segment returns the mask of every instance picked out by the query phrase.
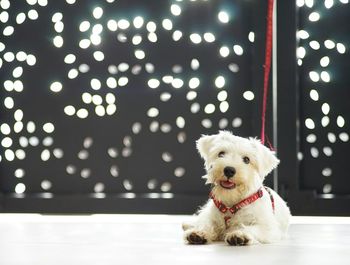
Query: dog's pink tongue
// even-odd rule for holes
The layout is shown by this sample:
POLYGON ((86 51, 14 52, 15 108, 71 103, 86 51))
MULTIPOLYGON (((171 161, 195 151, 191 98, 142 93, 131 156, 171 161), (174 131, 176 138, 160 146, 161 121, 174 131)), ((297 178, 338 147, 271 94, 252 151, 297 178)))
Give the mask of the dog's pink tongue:
POLYGON ((220 181, 220 185, 225 188, 229 189, 234 187, 235 185, 235 183, 230 181, 220 181))

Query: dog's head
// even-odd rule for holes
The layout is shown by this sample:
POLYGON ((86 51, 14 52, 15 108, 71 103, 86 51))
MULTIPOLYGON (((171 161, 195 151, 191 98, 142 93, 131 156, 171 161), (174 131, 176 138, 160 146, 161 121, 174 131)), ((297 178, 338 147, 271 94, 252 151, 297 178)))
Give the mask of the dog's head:
POLYGON ((275 156, 274 152, 265 147, 259 140, 252 138, 249 139, 236 136, 227 131, 221 131, 215 135, 203 135, 197 142, 197 148, 201 156, 204 160, 207 173, 206 177, 206 183, 214 185, 216 192, 234 192, 235 190, 246 191, 250 191, 260 187, 265 177, 279 164, 279 160, 275 156))

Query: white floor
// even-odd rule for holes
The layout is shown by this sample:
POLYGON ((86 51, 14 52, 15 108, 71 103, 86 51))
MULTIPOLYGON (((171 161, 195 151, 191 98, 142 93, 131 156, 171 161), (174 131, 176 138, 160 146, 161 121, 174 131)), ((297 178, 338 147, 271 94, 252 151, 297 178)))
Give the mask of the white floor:
POLYGON ((136 215, 103 215, 81 216, 66 216, 14 215, 0 214, 0 265, 49 265, 53 264, 68 265, 72 264, 85 265, 89 264, 98 265, 112 265, 137 264, 141 265, 200 264, 232 264, 287 265, 291 264, 318 265, 350 264, 350 218, 308 218, 294 217, 290 230, 290 235, 288 239, 277 244, 242 247, 227 246, 223 243, 200 246, 191 246, 183 243, 181 225, 182 221, 190 216, 136 215))

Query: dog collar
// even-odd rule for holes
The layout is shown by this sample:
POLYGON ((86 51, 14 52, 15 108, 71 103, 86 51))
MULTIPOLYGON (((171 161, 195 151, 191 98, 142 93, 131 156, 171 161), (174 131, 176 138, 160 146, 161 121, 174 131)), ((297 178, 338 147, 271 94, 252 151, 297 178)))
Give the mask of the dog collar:
POLYGON ((215 205, 218 209, 220 212, 225 213, 228 211, 233 215, 238 211, 245 206, 250 204, 254 202, 263 196, 263 193, 262 188, 263 190, 262 186, 257 192, 239 202, 231 207, 229 207, 224 204, 220 201, 216 199, 214 195, 213 195, 211 191, 209 196, 213 201, 215 205))

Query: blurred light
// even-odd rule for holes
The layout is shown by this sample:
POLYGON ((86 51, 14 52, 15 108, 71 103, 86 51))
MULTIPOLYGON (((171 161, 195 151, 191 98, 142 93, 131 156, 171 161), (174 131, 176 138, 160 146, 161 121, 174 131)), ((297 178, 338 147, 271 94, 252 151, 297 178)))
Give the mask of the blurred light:
POLYGON ((318 82, 320 78, 319 74, 318 73, 314 71, 310 71, 309 74, 310 79, 314 82, 318 82))
POLYGON ((337 43, 336 46, 337 50, 340 54, 344 54, 346 52, 346 48, 344 44, 340 43, 337 43))
POLYGON ((239 45, 234 45, 233 48, 234 52, 238 55, 239 55, 239 56, 243 54, 243 48, 239 45))
POLYGON ((224 23, 228 23, 229 22, 229 18, 228 14, 224 11, 220 11, 218 14, 218 18, 220 22, 224 23))
POLYGON ((89 39, 82 39, 79 43, 80 48, 85 49, 89 47, 91 43, 89 39))
POLYGON ((246 100, 251 101, 254 99, 254 93, 251 91, 245 91, 243 94, 243 96, 246 100))
POLYGON ((172 37, 174 41, 177 41, 181 39, 182 37, 182 32, 178 30, 177 30, 173 32, 172 37))
POLYGON ((118 24, 117 24, 120 29, 124 30, 128 28, 129 28, 130 24, 130 23, 129 21, 125 19, 122 19, 118 21, 118 24))
POLYGON ((300 7, 304 6, 305 2, 304 0, 296 0, 296 3, 298 7, 300 7))
POLYGON ((116 20, 112 19, 108 21, 107 24, 107 28, 111 31, 115 31, 119 28, 118 27, 116 20))
POLYGON ((309 15, 309 19, 311 22, 315 22, 319 20, 320 18, 320 14, 317 12, 313 12, 309 15))
POLYGON ((100 24, 97 24, 93 26, 92 30, 92 34, 96 35, 100 35, 98 34, 102 33, 103 29, 103 26, 100 24))
POLYGON ((52 22, 55 23, 61 21, 63 17, 63 14, 60 12, 56 12, 52 17, 52 22))
POLYGON ((314 0, 305 0, 305 3, 307 7, 312 8, 314 4, 314 0))
POLYGON ((326 40, 325 42, 324 40, 324 44, 326 48, 331 49, 335 48, 336 45, 335 45, 334 41, 330 40, 326 40))
POLYGON ((15 193, 19 194, 23 194, 25 192, 26 188, 26 186, 22 183, 18 183, 15 187, 15 193))
POLYGON ((249 32, 248 37, 249 41, 252 43, 254 43, 255 39, 255 33, 253 32, 249 32))
POLYGON ((133 23, 134 27, 138 29, 142 27, 144 23, 144 19, 140 16, 138 16, 134 18, 133 23))
POLYGON ((95 9, 94 7, 93 13, 93 17, 94 15, 95 19, 100 19, 102 17, 103 13, 103 9, 100 7, 96 7, 95 9))
POLYGON ((162 22, 162 24, 163 28, 167 30, 171 30, 173 27, 172 21, 169 19, 164 19, 162 22))
POLYGON ((325 0, 324 3, 325 7, 328 9, 330 9, 334 4, 334 0, 325 0))
POLYGON ((198 70, 200 66, 200 64, 198 60, 199 59, 192 59, 191 62, 191 66, 192 70, 198 70))
POLYGON ((215 86, 218 88, 223 88, 225 85, 225 78, 222 76, 218 76, 215 80, 215 86))
POLYGON ((196 33, 192 33, 190 36, 190 40, 195 44, 197 44, 201 43, 202 39, 200 35, 196 33))
POLYGON ((194 77, 190 79, 189 82, 189 86, 191 89, 195 89, 196 88, 200 85, 200 80, 196 77, 194 77))
POLYGON ((300 58, 304 58, 306 54, 306 51, 304 47, 298 47, 297 50, 297 57, 300 58))
POLYGON ((172 81, 172 83, 171 83, 173 87, 177 89, 182 87, 184 83, 182 79, 178 78, 174 78, 172 81))
POLYGON ((230 51, 228 47, 226 46, 224 46, 220 48, 219 52, 222 57, 227 57, 230 53, 230 51))
POLYGON ((84 21, 80 23, 79 29, 82 33, 83 32, 87 31, 90 27, 90 22, 88 21, 84 21))
POLYGON ((209 32, 204 33, 204 37, 203 35, 205 41, 209 43, 211 43, 215 41, 215 37, 213 33, 209 32))
POLYGON ((61 83, 56 81, 57 82, 53 82, 50 86, 50 90, 56 93, 61 91, 62 89, 62 85, 61 83))
POLYGON ((330 76, 328 72, 324 71, 322 71, 320 76, 322 80, 322 81, 326 82, 330 82, 330 76))
POLYGON ((60 22, 56 22, 54 26, 55 31, 59 33, 60 33, 64 30, 64 26, 63 22, 59 21, 60 22))
POLYGON ((301 39, 305 39, 309 38, 309 33, 307 31, 303 30, 299 30, 297 34, 297 36, 301 39))
POLYGON ((207 104, 204 109, 204 112, 207 114, 213 114, 211 113, 215 112, 215 105, 213 104, 207 104))
POLYGON ((92 44, 96 46, 100 44, 102 40, 100 36, 101 35, 93 34, 91 35, 90 36, 90 40, 92 44))
POLYGON ((327 56, 323 56, 325 57, 322 57, 320 61, 320 65, 323 67, 327 67, 329 65, 330 61, 329 57, 327 56))
POLYGON ((181 10, 180 6, 176 4, 172 4, 170 9, 172 14, 175 16, 179 16, 181 14, 181 10))
POLYGON ((147 111, 147 116, 152 117, 157 117, 159 113, 159 110, 156 108, 153 107, 151 108, 147 111))
POLYGON ((318 41, 313 40, 313 42, 312 40, 309 44, 312 49, 316 50, 320 49, 320 45, 318 41))

